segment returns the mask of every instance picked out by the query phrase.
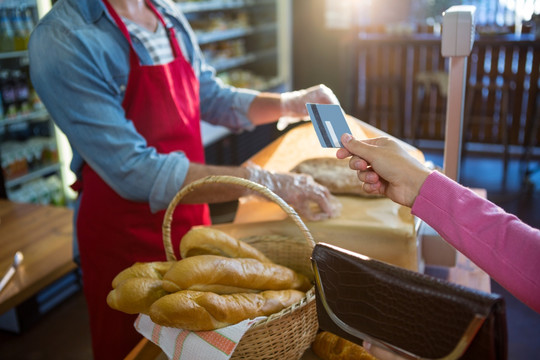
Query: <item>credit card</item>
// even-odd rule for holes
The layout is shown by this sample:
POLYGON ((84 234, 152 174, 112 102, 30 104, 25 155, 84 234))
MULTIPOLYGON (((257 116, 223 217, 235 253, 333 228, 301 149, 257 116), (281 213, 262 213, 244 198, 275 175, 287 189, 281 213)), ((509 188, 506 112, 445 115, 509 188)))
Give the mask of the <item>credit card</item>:
POLYGON ((340 140, 341 136, 345 133, 352 134, 346 121, 344 113, 340 105, 332 104, 321 104, 307 103, 306 106, 320 143, 322 147, 329 148, 341 148, 343 145, 340 140))

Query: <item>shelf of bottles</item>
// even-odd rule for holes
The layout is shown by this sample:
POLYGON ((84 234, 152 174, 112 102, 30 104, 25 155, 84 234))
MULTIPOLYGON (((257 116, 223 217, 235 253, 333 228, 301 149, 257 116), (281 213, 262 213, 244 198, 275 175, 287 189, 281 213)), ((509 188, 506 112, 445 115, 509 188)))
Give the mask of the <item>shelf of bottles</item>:
POLYGON ((38 101, 29 81, 27 69, 28 61, 27 51, 29 38, 37 17, 34 1, 16 0, 5 0, 0 2, 0 59, 1 63, 0 70, 0 122, 6 119, 17 117, 23 114, 27 114, 33 111, 38 101))
POLYGON ((23 51, 27 50, 28 40, 35 23, 36 13, 35 3, 33 1, 15 0, 5 0, 0 2, 0 27, 1 31, 0 38, 0 52, 5 53, 23 51))
POLYGON ((192 27, 207 61, 215 68, 218 75, 224 82, 234 86, 251 88, 261 90, 270 90, 283 83, 277 68, 278 61, 277 38, 278 25, 276 15, 277 0, 219 0, 185 1, 177 0, 178 6, 186 16, 192 27))
POLYGON ((49 116, 31 85, 28 72, 28 55, 27 50, 29 38, 38 17, 35 0, 0 0, 0 153, 2 173, 0 178, 4 192, 10 200, 23 202, 63 204, 63 193, 60 174, 61 169, 53 126, 49 116))

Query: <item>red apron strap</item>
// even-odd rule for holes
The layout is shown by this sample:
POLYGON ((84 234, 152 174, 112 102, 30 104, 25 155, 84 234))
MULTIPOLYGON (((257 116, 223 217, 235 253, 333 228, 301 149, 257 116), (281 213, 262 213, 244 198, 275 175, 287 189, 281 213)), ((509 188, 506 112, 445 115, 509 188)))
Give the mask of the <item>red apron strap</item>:
POLYGON ((163 26, 168 32, 169 39, 174 55, 175 59, 176 58, 182 54, 176 38, 175 32, 173 27, 167 28, 165 21, 163 17, 155 7, 150 0, 145 0, 150 9, 153 11, 161 22, 163 26))
POLYGON ((108 0, 102 0, 110 14, 113 18, 119 28, 128 41, 131 48, 132 44, 131 37, 130 38, 129 32, 123 21, 122 21, 120 17, 109 2, 108 0))

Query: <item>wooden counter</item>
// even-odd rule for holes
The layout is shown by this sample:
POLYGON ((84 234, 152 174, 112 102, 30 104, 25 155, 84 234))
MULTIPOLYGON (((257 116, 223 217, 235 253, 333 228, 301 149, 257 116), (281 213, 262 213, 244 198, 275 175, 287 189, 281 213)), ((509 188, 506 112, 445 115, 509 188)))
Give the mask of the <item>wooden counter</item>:
POLYGON ((14 254, 18 251, 23 252, 24 260, 11 280, 0 294, 0 315, 15 307, 31 297, 48 285, 77 268, 76 264, 72 260, 72 225, 73 211, 67 208, 42 205, 17 203, 0 199, 0 275, 3 276, 13 261, 14 254))

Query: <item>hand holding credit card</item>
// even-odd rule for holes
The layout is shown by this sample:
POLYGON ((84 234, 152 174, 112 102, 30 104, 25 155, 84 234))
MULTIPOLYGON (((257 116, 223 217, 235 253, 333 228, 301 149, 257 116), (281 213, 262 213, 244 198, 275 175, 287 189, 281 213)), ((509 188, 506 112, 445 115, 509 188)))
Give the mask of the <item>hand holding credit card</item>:
POLYGON ((306 106, 317 135, 321 146, 327 148, 341 148, 343 145, 340 140, 341 136, 345 133, 353 135, 346 121, 344 113, 340 105, 330 104, 319 104, 307 103, 306 106))

